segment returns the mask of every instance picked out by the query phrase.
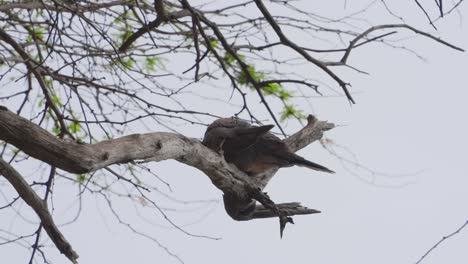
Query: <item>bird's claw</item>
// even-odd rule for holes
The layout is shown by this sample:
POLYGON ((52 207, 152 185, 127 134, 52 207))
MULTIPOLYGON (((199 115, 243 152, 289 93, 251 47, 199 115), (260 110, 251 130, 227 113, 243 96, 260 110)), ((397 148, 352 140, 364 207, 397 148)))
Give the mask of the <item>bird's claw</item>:
POLYGON ((294 223, 293 219, 292 217, 284 216, 280 216, 280 238, 282 238, 284 229, 285 229, 287 223, 295 224, 294 223))

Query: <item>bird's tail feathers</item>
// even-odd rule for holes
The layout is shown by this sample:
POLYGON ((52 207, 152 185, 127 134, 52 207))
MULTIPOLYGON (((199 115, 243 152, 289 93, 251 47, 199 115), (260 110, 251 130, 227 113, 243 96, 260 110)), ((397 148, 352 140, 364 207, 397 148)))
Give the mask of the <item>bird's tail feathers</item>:
POLYGON ((294 160, 294 164, 299 166, 303 166, 314 170, 321 171, 329 173, 335 173, 334 171, 327 168, 321 165, 307 160, 301 157, 296 155, 298 157, 294 160))

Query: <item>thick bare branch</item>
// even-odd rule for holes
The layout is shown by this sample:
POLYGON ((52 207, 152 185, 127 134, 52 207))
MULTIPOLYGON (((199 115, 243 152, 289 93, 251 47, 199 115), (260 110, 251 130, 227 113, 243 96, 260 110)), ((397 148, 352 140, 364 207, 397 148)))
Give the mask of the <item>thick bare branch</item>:
POLYGON ((9 111, 0 110, 0 139, 5 141, 15 146, 31 156, 63 170, 74 173, 85 173, 95 171, 113 164, 127 163, 134 160, 159 161, 170 159, 174 159, 200 169, 207 174, 216 186, 222 190, 228 189, 232 191, 235 185, 243 185, 236 178, 243 174, 234 167, 227 165, 222 157, 202 145, 198 140, 171 133, 160 132, 144 134, 135 134, 88 145, 58 139, 45 130, 33 123, 9 111))
MULTIPOLYGON (((199 169, 204 172, 219 189, 230 192, 234 191, 240 195, 245 197, 244 183, 250 183, 256 187, 265 186, 267 182, 254 182, 237 168, 226 163, 223 157, 202 145, 199 140, 172 133, 162 132, 129 135, 120 138, 103 141, 95 144, 81 144, 59 139, 35 124, 7 110, 0 109, 0 139, 10 143, 29 155, 56 167, 74 173, 85 173, 95 171, 113 164, 127 163, 134 160, 153 161, 159 161, 173 159, 199 169)), ((309 124, 286 141, 294 151, 321 138, 323 131, 331 129, 334 125, 325 122, 317 121, 309 124)))
MULTIPOLYGON (((159 132, 144 134, 135 134, 88 145, 62 140, 55 137, 37 125, 11 112, 4 108, 0 108, 0 139, 10 143, 29 155, 61 169, 74 173, 83 173, 95 171, 113 164, 126 163, 136 160, 151 161, 158 161, 173 159, 199 169, 207 175, 215 186, 227 194, 242 202, 232 208, 230 215, 235 219, 246 220, 262 217, 269 217, 280 216, 281 234, 287 222, 293 222, 288 216, 295 213, 302 214, 316 213, 316 210, 305 208, 294 209, 277 207, 274 203, 262 190, 278 170, 278 168, 272 169, 257 177, 253 178, 249 177, 234 166, 227 164, 222 156, 202 145, 199 140, 188 138, 178 134, 159 132), (248 219, 243 219, 241 209, 252 204, 252 199, 259 201, 263 206, 247 213, 248 219), (270 214, 265 213, 264 210, 271 210, 270 214)), ((321 138, 324 130, 332 129, 333 124, 318 121, 310 115, 308 125, 286 142, 295 150, 321 138)))
POLYGON ((332 129, 336 126, 332 123, 329 123, 325 121, 319 121, 315 116, 309 115, 307 119, 307 125, 303 128, 283 141, 290 147, 290 149, 296 152, 301 149, 317 140, 322 138, 324 132, 332 129))

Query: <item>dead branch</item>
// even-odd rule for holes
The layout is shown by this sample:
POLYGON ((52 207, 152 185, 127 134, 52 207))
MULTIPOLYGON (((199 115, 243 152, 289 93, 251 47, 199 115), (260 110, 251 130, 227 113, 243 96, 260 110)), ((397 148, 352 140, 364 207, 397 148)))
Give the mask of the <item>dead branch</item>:
MULTIPOLYGON (((264 207, 255 207, 253 211, 241 212, 236 207, 235 209, 240 215, 230 214, 235 219, 249 217, 249 219, 280 216, 282 229, 286 222, 290 222, 288 216, 297 214, 304 214, 317 213, 318 211, 310 209, 296 207, 293 211, 290 207, 278 206, 262 191, 278 169, 273 169, 254 179, 250 178, 234 166, 227 164, 222 156, 202 145, 199 140, 185 137, 177 134, 162 132, 143 134, 134 134, 93 144, 81 144, 59 139, 32 122, 2 108, 0 112, 0 139, 15 146, 27 154, 58 168, 74 173, 87 173, 101 169, 113 164, 126 163, 137 160, 148 162, 173 159, 203 171, 210 179, 214 185, 228 195, 232 195, 245 202, 238 205, 242 207, 251 204, 253 199, 259 201, 264 207), (271 210, 269 215, 265 210, 271 210)), ((308 125, 285 141, 295 151, 321 138, 324 131, 331 129, 335 125, 320 121, 310 115, 308 125)))

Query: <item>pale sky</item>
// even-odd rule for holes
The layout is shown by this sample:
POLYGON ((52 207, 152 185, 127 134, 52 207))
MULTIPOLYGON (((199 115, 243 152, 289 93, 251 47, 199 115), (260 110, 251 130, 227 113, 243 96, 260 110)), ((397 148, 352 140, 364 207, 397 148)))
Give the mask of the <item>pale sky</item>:
MULTIPOLYGON (((377 263, 381 264, 414 263, 442 237, 451 233, 468 220, 468 182, 466 153, 468 148, 467 98, 468 54, 453 50, 427 39, 417 37, 406 39, 401 43, 416 50, 427 59, 426 63, 408 52, 379 45, 371 45, 357 50, 350 57, 351 64, 369 72, 369 76, 347 71, 343 73, 352 86, 357 104, 352 106, 343 98, 311 98, 313 109, 302 101, 297 101, 300 107, 340 126, 325 134, 334 142, 347 148, 358 158, 360 164, 380 173, 374 174, 348 164, 347 169, 316 142, 301 151, 300 155, 337 171, 334 175, 319 173, 302 168, 281 169, 266 189, 275 202, 298 201, 309 207, 321 210, 321 214, 294 217, 296 224, 287 226, 283 239, 279 238, 278 219, 272 219, 237 222, 229 218, 222 205, 221 194, 200 171, 173 161, 150 164, 153 171, 170 183, 175 197, 182 200, 217 200, 218 202, 207 204, 176 205, 180 211, 169 213, 177 224, 194 234, 220 238, 216 240, 188 236, 171 227, 152 210, 136 210, 134 205, 124 199, 112 201, 120 214, 139 231, 156 238, 186 263, 316 263, 325 264, 348 263, 377 263)), ((172 257, 150 240, 134 234, 116 220, 101 197, 85 193, 80 217, 76 222, 60 228, 80 256, 79 263, 179 263, 172 257)), ((437 247, 422 263, 459 264, 468 263, 468 228, 437 247)), ((77 206, 76 185, 57 181, 54 194, 54 216, 59 224, 72 219, 77 206)), ((438 23, 439 33, 445 40, 468 49, 467 19, 454 14, 438 23)), ((421 29, 433 32, 424 17, 410 0, 406 3, 393 3, 394 10, 421 29)), ((16 245, 0 246, 1 263, 27 263, 30 253, 16 245)), ((11 211, 9 215, 1 211, 0 226, 7 230, 36 230, 11 211)), ((381 10, 370 10, 369 19, 375 24, 391 21, 381 10)), ((186 136, 202 138, 204 132, 202 127, 191 127, 180 128, 186 136)), ((47 253, 53 263, 69 263, 56 249, 48 249, 47 253)), ((327 16, 334 7, 349 14, 354 10, 350 0, 345 10, 341 0, 339 5, 323 11, 327 16)), ((310 1, 305 1, 304 8, 315 10, 326 9, 310 1)), ((24 203, 19 208, 28 216, 33 215, 24 203)), ((298 125, 291 122, 287 128, 291 133, 298 129, 298 125)), ((344 158, 353 158, 350 153, 336 148, 344 158)), ((466 4, 461 4, 460 13, 468 12, 466 4)), ((221 114, 218 107, 212 106, 211 111, 221 114)), ((259 105, 253 108, 263 112, 263 106, 259 105)), ((161 196, 156 196, 155 200, 165 202, 161 196)), ((402 36, 414 36, 405 32, 402 36)))

